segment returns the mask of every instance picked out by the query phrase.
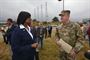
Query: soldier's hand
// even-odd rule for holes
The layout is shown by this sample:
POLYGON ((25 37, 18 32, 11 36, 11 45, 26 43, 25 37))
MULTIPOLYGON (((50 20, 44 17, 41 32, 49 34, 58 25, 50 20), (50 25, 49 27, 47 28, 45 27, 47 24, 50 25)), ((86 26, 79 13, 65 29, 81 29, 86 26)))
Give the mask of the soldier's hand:
POLYGON ((56 44, 60 47, 61 47, 61 43, 60 45, 59 41, 56 41, 56 44))
POLYGON ((38 44, 39 43, 34 43, 30 46, 32 46, 32 48, 37 48, 38 44))
POLYGON ((75 59, 76 55, 75 50, 73 48, 70 53, 70 56, 75 59))

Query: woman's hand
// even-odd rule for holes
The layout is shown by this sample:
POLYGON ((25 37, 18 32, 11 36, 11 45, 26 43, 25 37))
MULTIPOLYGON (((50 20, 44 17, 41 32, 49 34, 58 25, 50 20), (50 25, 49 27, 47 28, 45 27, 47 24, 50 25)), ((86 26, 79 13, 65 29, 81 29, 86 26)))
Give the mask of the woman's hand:
POLYGON ((38 44, 39 43, 34 43, 30 46, 32 46, 32 48, 37 48, 38 44))

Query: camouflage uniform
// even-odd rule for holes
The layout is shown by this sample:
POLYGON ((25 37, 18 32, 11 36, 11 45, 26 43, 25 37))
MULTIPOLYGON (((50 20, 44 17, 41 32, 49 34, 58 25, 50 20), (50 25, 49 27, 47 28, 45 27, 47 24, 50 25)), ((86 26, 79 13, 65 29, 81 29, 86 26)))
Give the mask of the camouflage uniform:
MULTIPOLYGON (((56 32, 56 36, 59 40, 61 38, 63 40, 74 48, 78 49, 76 50, 79 51, 81 47, 77 46, 76 47, 76 42, 80 40, 84 40, 82 32, 80 29, 80 27, 77 23, 71 22, 70 21, 66 24, 59 24, 61 25, 57 27, 56 32)), ((60 52, 60 59, 63 60, 74 60, 70 58, 69 54, 67 54, 64 50, 63 51, 61 47, 60 52)))

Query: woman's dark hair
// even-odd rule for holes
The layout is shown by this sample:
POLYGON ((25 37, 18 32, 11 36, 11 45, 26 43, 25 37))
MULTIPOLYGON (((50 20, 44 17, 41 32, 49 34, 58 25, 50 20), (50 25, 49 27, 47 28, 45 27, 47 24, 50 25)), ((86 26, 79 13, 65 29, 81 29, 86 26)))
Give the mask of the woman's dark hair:
POLYGON ((18 16, 17 21, 17 23, 18 25, 23 24, 25 23, 26 19, 31 17, 31 14, 27 12, 23 11, 21 11, 18 16))

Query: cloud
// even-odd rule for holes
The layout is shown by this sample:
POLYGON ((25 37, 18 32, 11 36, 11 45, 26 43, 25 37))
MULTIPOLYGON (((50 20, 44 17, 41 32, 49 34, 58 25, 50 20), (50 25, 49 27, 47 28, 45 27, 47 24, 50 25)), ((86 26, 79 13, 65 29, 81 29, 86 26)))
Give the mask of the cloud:
MULTIPOLYGON (((63 1, 60 1, 60 2, 57 0, 0 0, 0 19, 2 20, 6 20, 6 19, 11 17, 11 19, 12 17, 15 21, 20 11, 22 11, 22 10, 30 12, 32 14, 32 18, 35 18, 34 14, 34 10, 35 8, 37 14, 37 7, 39 7, 39 17, 41 20, 41 4, 43 6, 42 11, 43 9, 43 19, 45 20, 46 19, 45 14, 46 14, 45 7, 46 9, 45 2, 47 2, 48 7, 47 5, 48 15, 49 16, 48 19, 51 20, 54 16, 58 16, 58 15, 63 8, 63 1)), ((64 0, 65 2, 65 9, 70 9, 72 13, 71 14, 71 18, 75 18, 73 19, 77 18, 78 19, 82 18, 86 18, 90 17, 90 9, 89 5, 90 7, 89 1, 90 3, 90 0, 64 0)))

